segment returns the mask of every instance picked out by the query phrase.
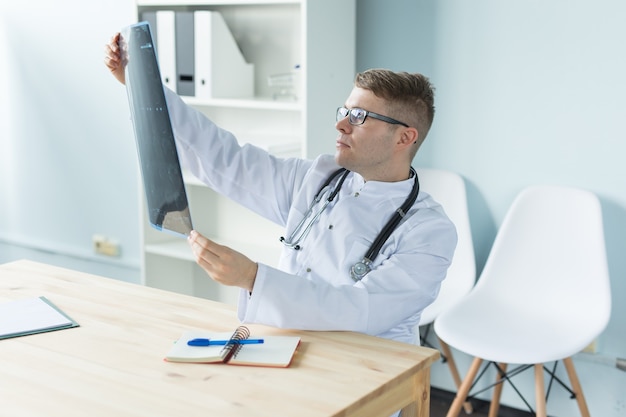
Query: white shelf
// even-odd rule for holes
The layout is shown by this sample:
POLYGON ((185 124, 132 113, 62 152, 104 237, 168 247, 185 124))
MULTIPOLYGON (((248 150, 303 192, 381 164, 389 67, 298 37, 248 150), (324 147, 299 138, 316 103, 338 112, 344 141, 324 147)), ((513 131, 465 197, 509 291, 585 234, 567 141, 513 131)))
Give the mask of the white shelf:
POLYGON ((151 244, 146 244, 144 247, 144 251, 150 254, 159 255, 171 258, 195 262, 195 260, 188 244, 186 240, 181 239, 176 241, 175 240, 151 244))
POLYGON ((193 175, 187 171, 183 169, 183 175, 184 183, 187 185, 197 186, 202 187, 206 187, 206 185, 193 175))
MULTIPOLYGON (((162 9, 177 11, 210 10, 221 13, 246 62, 254 66, 254 97, 231 99, 223 98, 211 99, 183 96, 184 101, 236 136, 241 144, 252 143, 278 157, 300 157, 313 158, 321 153, 333 153, 335 134, 334 111, 345 99, 350 92, 355 73, 356 0, 136 0, 137 16, 162 9), (291 84, 277 85, 277 76, 290 73, 296 74, 291 84), (273 94, 286 94, 280 98, 273 94)), ((277 265, 282 247, 278 238, 284 232, 281 227, 219 195, 185 171, 184 178, 195 229, 219 243, 242 253, 254 261, 273 266, 277 265)), ((236 302, 237 290, 233 287, 224 287, 212 281, 196 263, 187 241, 153 229, 146 220, 145 198, 142 189, 141 203, 142 280, 147 285, 227 302, 236 302)))
POLYGON ((150 6, 157 6, 161 7, 170 6, 178 6, 182 5, 189 6, 221 6, 225 5, 230 6, 260 5, 273 4, 300 4, 303 0, 225 0, 187 0, 183 1, 177 0, 137 0, 137 5, 145 7, 150 6))
MULTIPOLYGON (((260 262, 272 266, 276 266, 280 255, 280 250, 278 246, 272 247, 265 245, 259 245, 246 242, 226 239, 218 237, 210 237, 210 239, 221 245, 227 246, 244 254, 256 262, 260 262)), ((145 245, 144 250, 148 254, 158 255, 180 260, 196 262, 190 247, 185 239, 180 239, 145 245)))
POLYGON ((293 100, 274 100, 267 98, 233 99, 203 99, 195 97, 186 96, 182 96, 183 100, 188 104, 198 107, 217 107, 239 109, 264 110, 271 110, 297 112, 302 110, 302 106, 300 102, 293 100))

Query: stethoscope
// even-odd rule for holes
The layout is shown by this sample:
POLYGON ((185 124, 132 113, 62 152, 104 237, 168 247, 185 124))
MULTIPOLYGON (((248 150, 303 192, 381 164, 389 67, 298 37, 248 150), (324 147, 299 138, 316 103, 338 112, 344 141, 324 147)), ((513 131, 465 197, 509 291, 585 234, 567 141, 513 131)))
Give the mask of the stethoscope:
MULTIPOLYGON (((300 243, 304 240, 309 233, 313 225, 319 218, 328 205, 332 202, 340 190, 344 182, 350 171, 344 168, 341 168, 331 174, 316 194, 304 217, 298 224, 288 238, 280 236, 280 241, 286 246, 296 250, 302 249, 300 243), (323 197, 328 191, 328 195, 320 208, 314 214, 314 209, 321 201, 323 197), (338 176, 341 176, 332 190, 329 192, 332 183, 338 176)), ((419 180, 416 172, 411 166, 410 170, 411 174, 414 178, 414 183, 412 189, 404 203, 396 210, 392 216, 379 233, 369 249, 360 261, 354 264, 350 269, 350 273, 351 277, 355 282, 359 281, 371 271, 373 261, 378 255, 382 247, 416 200, 419 193, 419 180)))

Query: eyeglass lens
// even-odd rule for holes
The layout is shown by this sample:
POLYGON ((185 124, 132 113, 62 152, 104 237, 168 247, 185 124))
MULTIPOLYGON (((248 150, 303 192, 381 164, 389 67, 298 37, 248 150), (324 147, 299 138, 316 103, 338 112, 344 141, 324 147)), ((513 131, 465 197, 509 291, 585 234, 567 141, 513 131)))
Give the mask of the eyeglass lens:
POLYGON ((339 121, 343 119, 347 116, 349 116, 349 124, 356 125, 363 124, 368 113, 364 110, 359 108, 348 109, 344 107, 337 108, 336 121, 339 121))

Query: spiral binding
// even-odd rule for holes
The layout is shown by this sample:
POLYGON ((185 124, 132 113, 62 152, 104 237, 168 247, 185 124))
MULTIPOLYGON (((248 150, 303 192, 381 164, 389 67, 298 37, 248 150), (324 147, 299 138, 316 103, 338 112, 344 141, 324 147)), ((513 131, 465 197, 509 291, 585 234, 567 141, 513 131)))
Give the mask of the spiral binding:
POLYGON ((231 336, 227 345, 224 346, 224 351, 228 352, 224 358, 224 362, 227 362, 231 359, 237 356, 237 355, 243 346, 239 341, 244 340, 249 338, 250 334, 250 330, 245 326, 239 326, 231 336))

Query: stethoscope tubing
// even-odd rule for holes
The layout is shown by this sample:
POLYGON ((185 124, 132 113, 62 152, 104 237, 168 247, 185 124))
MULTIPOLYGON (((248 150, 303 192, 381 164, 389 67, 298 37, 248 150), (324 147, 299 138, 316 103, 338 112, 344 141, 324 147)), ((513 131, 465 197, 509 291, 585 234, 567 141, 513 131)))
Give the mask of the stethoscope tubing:
POLYGON ((316 194, 312 202, 303 218, 294 229, 290 236, 287 238, 281 236, 280 241, 287 246, 297 250, 301 249, 300 244, 309 233, 313 225, 319 218, 328 205, 332 202, 340 190, 344 182, 350 171, 344 168, 340 168, 331 174, 316 194), (311 217, 314 208, 321 200, 324 193, 334 179, 342 173, 344 173, 337 184, 327 197, 323 204, 313 217, 311 217), (304 229, 302 229, 307 221, 308 219, 308 223, 304 229))
POLYGON ((412 207, 416 200, 420 189, 418 177, 416 172, 411 166, 411 173, 415 178, 413 187, 409 195, 401 207, 397 209, 378 235, 370 248, 364 257, 371 262, 376 258, 384 244, 391 235, 411 207, 412 207))
MULTIPOLYGON (((331 174, 318 191, 315 196, 305 215, 295 228, 288 238, 281 236, 280 240, 283 244, 296 250, 301 250, 300 243, 304 240, 309 233, 312 227, 326 208, 333 200, 337 195, 350 171, 344 168, 340 168, 331 174), (343 174, 318 211, 311 217, 314 208, 321 200, 323 195, 334 179, 343 173, 343 174)), ((371 271, 371 265, 379 253, 385 243, 416 201, 420 190, 419 180, 417 173, 413 167, 410 168, 411 175, 415 177, 413 186, 405 201, 394 213, 379 233, 370 247, 362 259, 351 267, 350 272, 352 279, 356 282, 360 281, 365 275, 371 271)))

